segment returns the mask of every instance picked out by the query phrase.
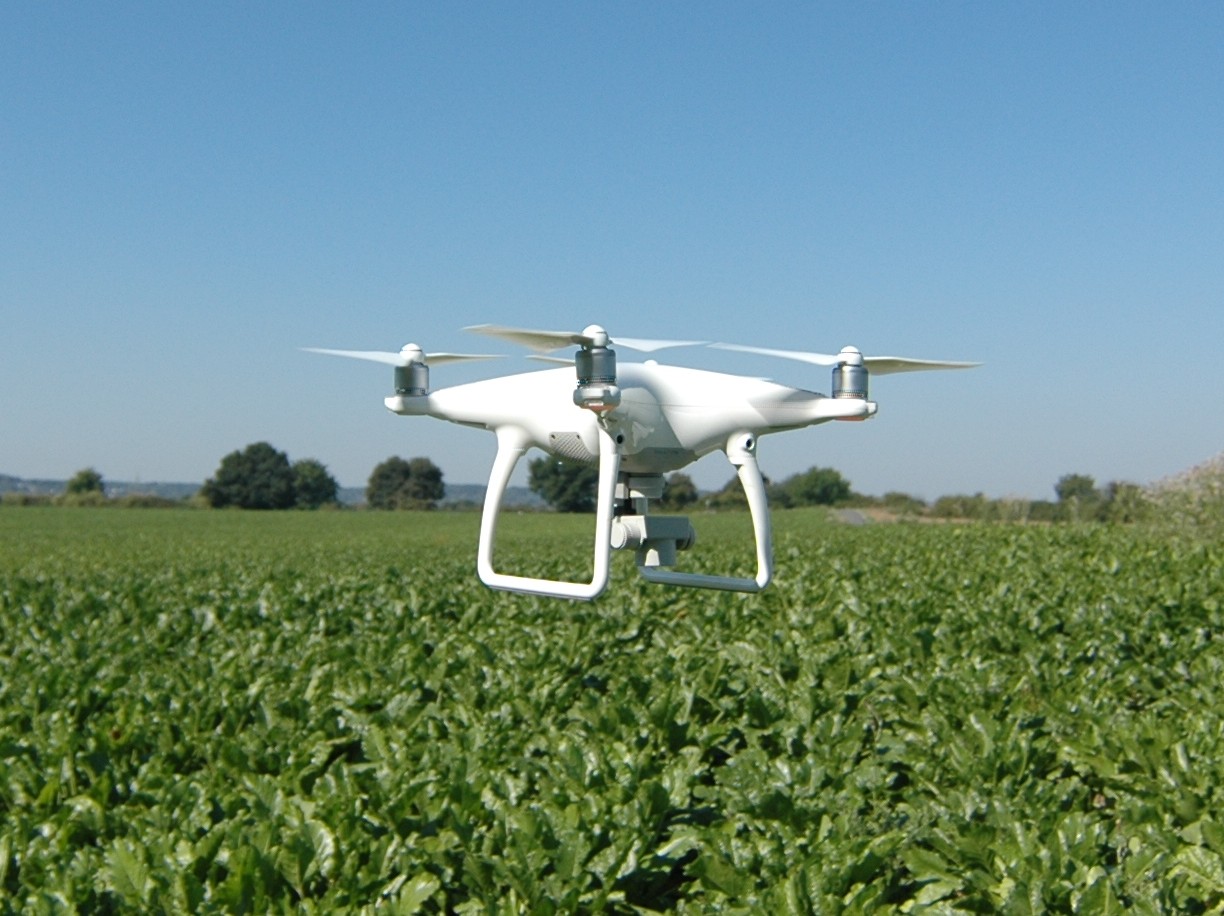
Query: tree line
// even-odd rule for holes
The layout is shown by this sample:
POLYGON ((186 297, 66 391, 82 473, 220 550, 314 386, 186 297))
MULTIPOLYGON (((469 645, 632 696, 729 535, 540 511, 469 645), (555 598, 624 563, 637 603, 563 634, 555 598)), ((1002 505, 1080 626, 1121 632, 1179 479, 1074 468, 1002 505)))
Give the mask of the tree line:
MULTIPOLYGON (((321 463, 313 458, 290 462, 288 456, 264 441, 225 455, 214 477, 207 479, 200 491, 201 499, 213 508, 237 507, 247 509, 314 509, 338 505, 339 484, 321 463)), ((433 509, 444 496, 443 472, 429 458, 419 457, 408 460, 394 456, 375 466, 365 491, 367 507, 374 509, 433 509)))
MULTIPOLYGON (((1075 473, 1062 476, 1054 485, 1055 501, 1010 498, 990 499, 983 494, 941 496, 932 503, 896 490, 877 497, 857 493, 843 475, 834 468, 813 467, 776 483, 765 478, 770 506, 777 508, 816 506, 881 510, 890 516, 949 520, 1131 523, 1145 520, 1156 509, 1146 490, 1137 484, 1115 481, 1099 488, 1091 475, 1075 473)), ((544 456, 529 463, 529 487, 559 512, 594 512, 598 471, 597 466, 544 456)), ((737 477, 732 477, 724 487, 712 493, 701 494, 689 476, 678 471, 666 477, 659 508, 672 511, 696 505, 708 509, 746 508, 747 500, 737 477)))
MULTIPOLYGON (((598 466, 542 457, 529 462, 529 487, 559 512, 594 512, 598 475, 598 466)), ((835 469, 814 467, 775 485, 766 480, 770 504, 781 507, 813 506, 818 505, 833 506, 848 501, 853 495, 849 482, 835 469)), ((665 478, 662 496, 656 505, 665 510, 677 510, 696 505, 713 509, 746 507, 747 501, 737 477, 733 477, 720 491, 703 496, 689 475, 676 471, 665 478)))
MULTIPOLYGON (((1092 476, 1078 473, 1063 475, 1054 485, 1055 500, 989 499, 982 494, 941 496, 930 504, 903 492, 890 492, 879 498, 856 493, 844 475, 833 468, 813 467, 776 483, 766 479, 770 505, 776 508, 814 506, 877 509, 895 517, 996 521, 1132 523, 1145 520, 1158 510, 1149 492, 1137 484, 1114 481, 1100 488, 1092 476)), ((215 474, 206 480, 197 495, 197 502, 213 508, 236 508, 260 510, 315 509, 339 506, 339 484, 322 463, 312 458, 293 460, 267 442, 257 442, 223 456, 215 474)), ((365 505, 372 509, 433 510, 445 497, 443 471, 426 456, 407 459, 393 456, 374 467, 365 489, 365 505)), ((544 456, 530 461, 528 486, 553 510, 563 512, 593 512, 596 506, 598 466, 544 456)), ((689 475, 677 471, 665 478, 662 497, 653 504, 662 511, 680 511, 694 506, 712 510, 746 508, 746 498, 736 476, 718 491, 702 494, 689 475)), ((63 497, 5 499, 5 503, 54 501, 71 505, 111 505, 102 476, 94 468, 85 468, 69 479, 63 497)), ((132 495, 117 502, 125 506, 182 505, 177 501, 132 495)))
MULTIPOLYGON (((190 502, 213 508, 236 508, 258 510, 317 509, 339 506, 339 484, 322 463, 310 458, 291 461, 286 453, 265 442, 257 442, 223 456, 215 474, 207 479, 190 502)), ((432 509, 444 498, 443 472, 428 458, 420 457, 407 460, 394 456, 374 467, 365 490, 366 506, 376 509, 432 509)), ((26 493, 4 494, 3 504, 13 505, 59 504, 77 506, 109 505, 151 507, 181 506, 189 501, 136 493, 111 500, 103 476, 92 467, 80 470, 67 482, 63 493, 57 496, 26 493)))

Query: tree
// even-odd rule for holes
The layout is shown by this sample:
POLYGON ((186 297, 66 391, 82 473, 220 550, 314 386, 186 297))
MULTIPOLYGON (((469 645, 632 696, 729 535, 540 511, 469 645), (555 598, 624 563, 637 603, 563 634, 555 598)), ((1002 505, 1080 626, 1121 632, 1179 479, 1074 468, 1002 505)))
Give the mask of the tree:
POLYGON ((1069 474, 1061 476, 1055 485, 1055 492, 1059 502, 1068 502, 1073 499, 1090 500, 1096 498, 1097 492, 1094 478, 1090 475, 1080 474, 1069 474))
POLYGON ((445 493, 442 471, 429 458, 419 457, 407 460, 397 457, 391 457, 376 466, 369 479, 366 490, 366 502, 369 507, 375 509, 433 509, 445 493))
POLYGON ((1102 493, 1099 515, 1102 521, 1125 524, 1135 523, 1149 518, 1151 514, 1151 503, 1142 487, 1131 482, 1111 481, 1102 493))
POLYGON ((890 491, 885 493, 881 499, 881 503, 885 509, 895 514, 902 515, 921 515, 926 511, 927 507, 924 501, 910 494, 898 491, 890 491))
POLYGON ((683 473, 677 472, 667 477, 664 483, 660 504, 664 509, 675 510, 682 509, 696 502, 699 497, 699 491, 690 477, 683 473))
POLYGON ((223 457, 215 477, 207 479, 200 492, 202 497, 214 508, 235 507, 250 509, 282 509, 292 507, 295 503, 294 475, 286 454, 277 450, 266 442, 258 442, 223 457))
MULTIPOLYGON (((720 490, 707 496, 703 500, 704 505, 708 508, 720 509, 729 508, 733 509, 748 508, 747 496, 737 475, 731 478, 720 490)), ((768 489, 772 486, 770 478, 763 476, 763 481, 768 489)))
POLYGON ((68 482, 66 486, 66 493, 72 495, 80 495, 92 493, 105 494, 105 485, 101 474, 92 468, 86 468, 78 471, 68 482))
POLYGON ((830 506, 844 501, 850 497, 852 492, 850 484, 839 472, 832 468, 812 467, 806 471, 792 476, 773 488, 771 495, 779 505, 786 507, 823 505, 830 506))
POLYGON ((1096 487, 1094 477, 1083 474, 1068 474, 1061 477, 1055 485, 1055 491, 1062 514, 1073 521, 1091 518, 1100 500, 1100 494, 1096 487))
POLYGON ((559 512, 590 512, 594 510, 597 496, 598 466, 553 458, 549 456, 532 460, 529 464, 529 488, 559 512))
POLYGON ((303 459, 293 463, 291 467, 294 485, 295 503, 298 508, 316 509, 323 505, 337 503, 338 484, 323 464, 314 459, 303 459))
POLYGON ((986 520, 991 516, 993 510, 990 502, 982 492, 971 495, 959 494, 941 496, 936 499, 930 510, 931 515, 936 518, 986 520))

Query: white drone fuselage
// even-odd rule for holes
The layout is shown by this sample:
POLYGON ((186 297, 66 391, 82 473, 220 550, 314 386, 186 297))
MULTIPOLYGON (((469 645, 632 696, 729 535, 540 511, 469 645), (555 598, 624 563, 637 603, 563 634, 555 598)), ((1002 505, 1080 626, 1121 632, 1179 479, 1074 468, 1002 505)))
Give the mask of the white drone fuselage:
MULTIPOLYGON (((763 590, 772 577, 771 529, 765 483, 755 456, 760 436, 837 420, 864 420, 875 415, 878 406, 868 399, 867 374, 967 368, 977 364, 867 356, 849 346, 836 355, 720 344, 710 346, 833 367, 831 397, 758 378, 658 364, 655 360, 617 365, 610 336, 597 324, 575 333, 479 325, 467 329, 546 352, 570 346, 580 347, 564 368, 521 373, 430 391, 428 365, 490 357, 438 352, 427 354, 413 343, 397 352, 317 349, 311 351, 395 366, 395 394, 384 401, 396 415, 427 416, 495 432, 498 445, 483 506, 476 567, 481 580, 492 588, 547 596, 590 600, 606 589, 612 551, 634 549, 638 571, 648 582, 747 592, 763 590), (501 504, 517 462, 532 448, 599 467, 591 581, 572 582, 505 574, 496 570, 493 555, 501 504), (718 449, 724 452, 742 485, 753 524, 757 567, 754 577, 737 577, 674 570, 676 553, 693 545, 696 535, 685 517, 650 515, 649 502, 662 496, 664 476, 718 449)), ((620 345, 643 352, 701 342, 619 338, 620 345)))
POLYGON ((620 449, 620 471, 636 474, 662 474, 679 469, 724 446, 736 434, 766 435, 834 420, 863 420, 876 414, 876 403, 859 398, 835 398, 757 378, 659 364, 653 361, 619 364, 617 382, 622 397, 618 407, 601 413, 573 404, 573 368, 536 371, 443 388, 419 396, 393 395, 384 401, 389 410, 401 415, 426 415, 472 427, 517 431, 526 444, 563 458, 594 463, 599 461, 601 428, 615 437, 620 449))
POLYGON ((384 400, 390 410, 403 416, 424 415, 496 432, 499 444, 484 502, 477 559, 478 575, 491 588, 587 601, 603 593, 608 581, 611 551, 634 548, 640 574, 649 581, 674 585, 751 592, 762 590, 772 578, 772 546, 766 487, 755 457, 758 437, 834 420, 863 420, 875 414, 877 404, 862 398, 832 397, 755 378, 663 365, 650 361, 618 366, 615 405, 600 404, 595 408, 575 404, 574 371, 569 367, 506 376, 415 394, 397 394, 384 400), (599 473, 591 581, 568 582, 506 574, 495 570, 493 554, 502 498, 518 460, 533 446, 561 458, 598 464, 599 473), (711 575, 660 568, 674 565, 676 551, 693 545, 696 535, 686 518, 648 515, 649 499, 661 496, 662 474, 684 467, 716 449, 725 452, 743 487, 753 522, 757 570, 753 577, 711 575))

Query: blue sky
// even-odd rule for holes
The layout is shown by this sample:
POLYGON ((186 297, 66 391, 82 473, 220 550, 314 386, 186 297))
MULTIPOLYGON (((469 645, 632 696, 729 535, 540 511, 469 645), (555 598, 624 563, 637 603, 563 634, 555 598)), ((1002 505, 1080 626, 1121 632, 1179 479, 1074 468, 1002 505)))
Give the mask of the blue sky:
MULTIPOLYGON (((360 485, 386 456, 431 456, 452 483, 484 481, 495 446, 491 434, 386 413, 389 369, 301 353, 299 346, 484 351, 490 342, 459 330, 483 322, 575 330, 595 321, 627 336, 715 339, 768 347, 985 361, 979 370, 877 378, 878 417, 867 424, 831 424, 762 441, 761 466, 775 480, 814 465, 837 467, 861 492, 1049 497, 1062 473, 1149 483, 1224 451, 1224 5, 1131 3, 430 3, 4 4, 0 19, 0 473, 59 478, 91 465, 110 480, 203 480, 229 451, 265 439, 295 458, 319 458, 344 485, 360 485)), ((827 392, 828 370, 742 354, 672 350, 667 361, 753 374, 827 392)), ((435 367, 434 386, 532 367, 511 346, 504 363, 435 367)), ((719 486, 732 475, 720 456, 692 468, 700 486, 719 486)))

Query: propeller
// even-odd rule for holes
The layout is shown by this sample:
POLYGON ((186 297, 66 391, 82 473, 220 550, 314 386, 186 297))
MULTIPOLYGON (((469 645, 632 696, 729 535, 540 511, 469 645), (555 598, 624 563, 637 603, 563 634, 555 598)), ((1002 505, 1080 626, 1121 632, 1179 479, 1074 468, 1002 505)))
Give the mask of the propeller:
POLYGON ((367 351, 318 348, 301 348, 307 352, 378 362, 397 367, 405 367, 412 364, 424 364, 441 365, 446 363, 501 358, 497 355, 441 353, 425 354, 417 344, 407 344, 399 352, 385 351, 367 351))
POLYGON ((399 396, 422 397, 429 393, 429 364, 441 365, 446 363, 501 358, 493 355, 442 353, 425 354, 417 344, 407 344, 398 352, 384 351, 344 350, 320 348, 301 348, 308 352, 358 359, 386 364, 394 367, 394 389, 399 396))
POLYGON ((585 348, 605 348, 612 345, 622 346, 643 352, 651 352, 672 347, 702 345, 706 341, 684 341, 623 337, 611 338, 605 329, 598 325, 590 325, 580 332, 535 330, 484 324, 464 328, 464 330, 498 338, 522 345, 539 352, 547 352, 569 346, 579 346, 585 348))
POLYGON ((871 373, 881 375, 912 371, 974 368, 982 364, 977 362, 938 361, 887 356, 879 357, 866 357, 855 347, 846 347, 836 355, 811 352, 772 349, 725 343, 713 343, 712 348, 791 359, 821 366, 834 366, 845 365, 865 367, 871 373))
POLYGON ((622 399, 617 382, 615 351, 611 348, 612 344, 646 352, 672 347, 695 345, 703 342, 662 340, 635 338, 618 338, 614 341, 603 327, 593 324, 578 332, 535 330, 485 324, 464 328, 469 331, 495 337, 525 346, 540 354, 570 346, 579 346, 573 358, 577 379, 577 386, 573 394, 574 405, 602 414, 616 408, 622 399))

